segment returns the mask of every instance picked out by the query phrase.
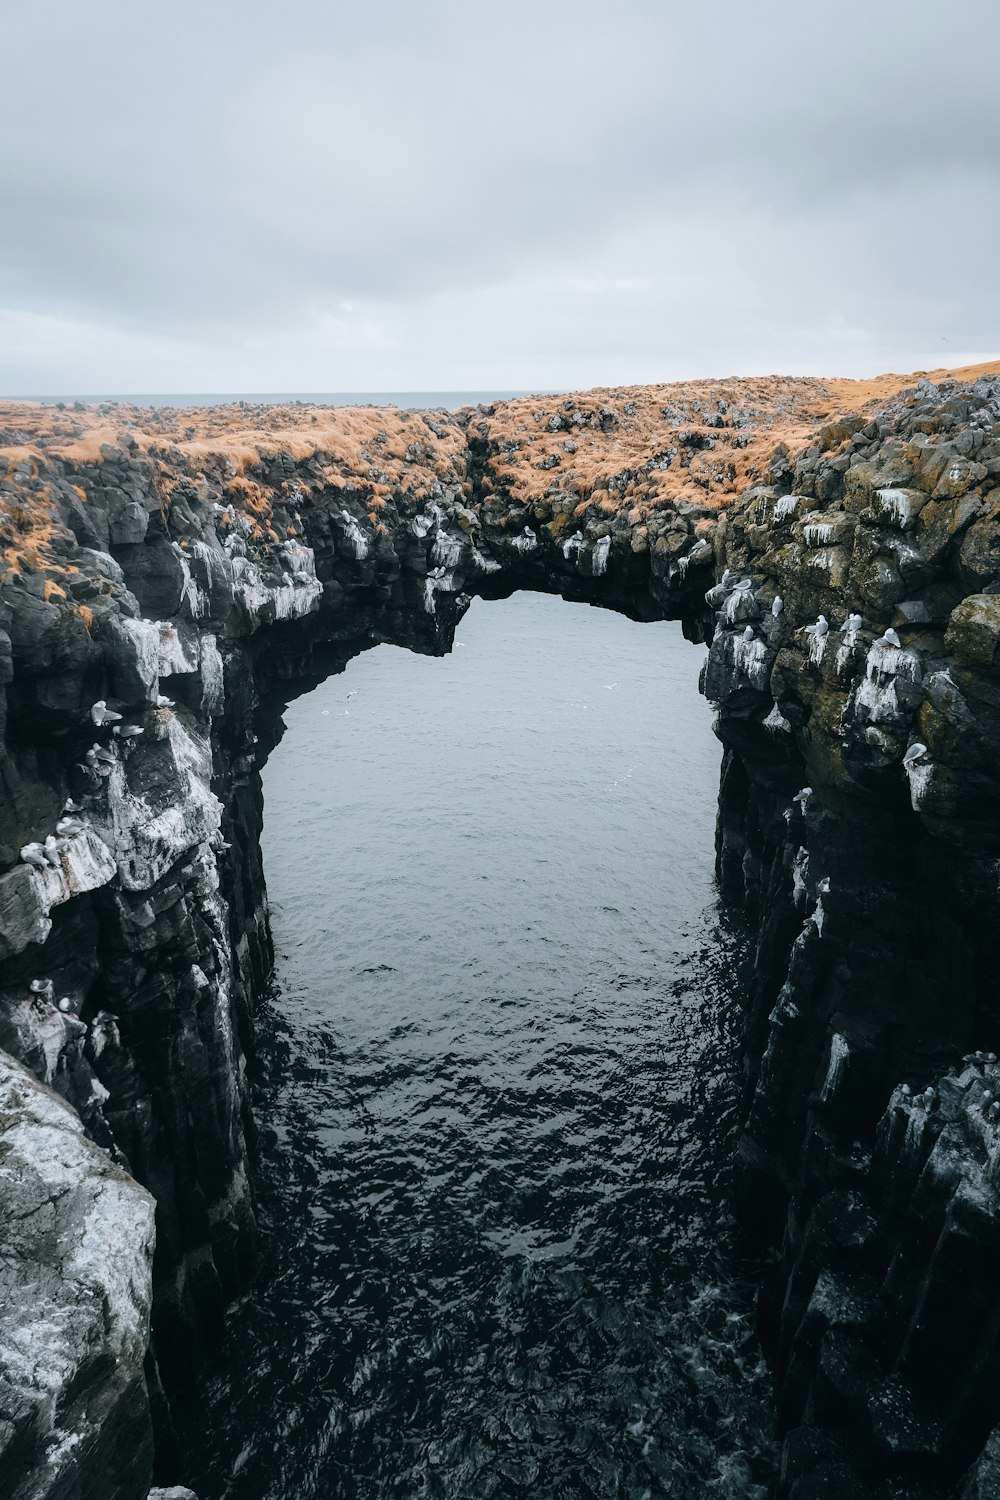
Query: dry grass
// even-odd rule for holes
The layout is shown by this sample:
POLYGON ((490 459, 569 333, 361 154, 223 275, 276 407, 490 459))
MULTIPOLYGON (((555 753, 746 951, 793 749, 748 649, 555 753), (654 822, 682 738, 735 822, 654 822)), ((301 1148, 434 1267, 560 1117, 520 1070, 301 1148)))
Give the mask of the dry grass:
MULTIPOLYGON (((728 505, 745 487, 763 478, 781 446, 793 455, 840 416, 880 406, 922 376, 970 382, 982 374, 1000 374, 1000 361, 962 369, 885 375, 862 381, 771 376, 594 390, 572 395, 523 398, 457 414, 368 407, 256 406, 245 403, 195 409, 140 408, 122 404, 62 410, 38 403, 0 401, 0 476, 9 486, 0 496, 0 563, 7 575, 39 569, 55 579, 68 571, 50 549, 61 528, 56 507, 41 478, 54 458, 71 471, 129 451, 147 457, 165 510, 176 487, 212 474, 214 492, 248 519, 259 542, 277 540, 274 506, 293 511, 308 492, 342 488, 362 494, 373 527, 391 496, 406 490, 422 501, 440 480, 472 493, 467 471, 469 437, 486 439, 488 456, 482 483, 484 497, 525 502, 559 496, 558 511, 578 515, 592 507, 605 516, 621 515, 638 528, 652 512, 670 507, 711 513, 728 505), (299 465, 294 478, 275 481, 269 462, 285 454, 299 465)), ((84 503, 87 490, 73 486, 84 503)))
POLYGON ((318 456, 326 485, 359 487, 371 492, 375 508, 380 508, 386 497, 407 487, 421 497, 436 479, 464 476, 465 440, 461 426, 448 414, 368 407, 324 407, 301 405, 250 406, 245 403, 193 409, 139 408, 122 404, 64 411, 37 403, 0 402, 0 427, 18 434, 17 446, 0 446, 0 454, 12 463, 57 455, 71 466, 94 464, 132 444, 141 453, 163 456, 176 449, 195 467, 221 458, 240 476, 276 455, 286 454, 298 462, 318 456))
POLYGON ((1000 373, 1000 361, 959 370, 883 376, 864 381, 779 377, 754 377, 587 391, 576 395, 521 398, 492 407, 485 421, 491 451, 490 488, 502 489, 524 504, 555 491, 568 498, 576 515, 592 507, 609 516, 628 508, 633 525, 664 506, 694 506, 712 511, 725 507, 749 485, 763 479, 781 444, 792 455, 807 445, 819 429, 846 415, 879 406, 923 376, 972 382, 980 375, 1000 373), (553 418, 562 423, 555 431, 549 427, 553 418))

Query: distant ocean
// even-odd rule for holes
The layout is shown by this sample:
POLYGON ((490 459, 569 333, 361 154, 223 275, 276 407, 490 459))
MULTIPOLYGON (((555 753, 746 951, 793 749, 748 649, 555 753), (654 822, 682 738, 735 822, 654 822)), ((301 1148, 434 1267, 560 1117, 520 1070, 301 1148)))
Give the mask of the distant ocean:
POLYGON ((199 394, 194 393, 164 394, 129 393, 48 395, 22 398, 51 404, 81 401, 90 404, 119 402, 148 407, 205 407, 243 401, 259 404, 287 404, 295 402, 311 405, 346 406, 363 405, 390 406, 413 409, 456 409, 463 406, 483 404, 536 393, 524 390, 485 390, 475 391, 344 392, 279 392, 275 393, 243 392, 199 394))

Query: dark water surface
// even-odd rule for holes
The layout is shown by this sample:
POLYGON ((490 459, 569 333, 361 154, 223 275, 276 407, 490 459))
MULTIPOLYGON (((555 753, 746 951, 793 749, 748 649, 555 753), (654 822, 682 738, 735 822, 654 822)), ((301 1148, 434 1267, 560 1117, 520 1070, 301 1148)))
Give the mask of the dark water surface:
POLYGON ((265 861, 279 958, 273 995, 259 1022, 266 1071, 255 1113, 278 1140, 263 1162, 260 1187, 269 1261, 252 1293, 232 1313, 228 1348, 207 1382, 204 1445, 189 1476, 204 1500, 311 1500, 315 1497, 628 1497, 763 1496, 767 1467, 768 1386, 751 1329, 749 1302, 730 1265, 726 1189, 735 1099, 735 1040, 746 960, 745 937, 720 911, 711 876, 719 752, 696 682, 701 655, 672 624, 644 624, 538 595, 472 606, 449 659, 426 659, 381 646, 288 709, 288 732, 265 769, 265 861))

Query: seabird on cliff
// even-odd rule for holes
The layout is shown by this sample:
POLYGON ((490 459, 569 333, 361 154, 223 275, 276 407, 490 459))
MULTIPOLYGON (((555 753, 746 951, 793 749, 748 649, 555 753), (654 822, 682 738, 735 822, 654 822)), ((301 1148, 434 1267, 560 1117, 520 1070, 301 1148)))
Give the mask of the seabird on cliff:
POLYGON ((77 802, 71 797, 66 799, 63 809, 64 813, 71 814, 80 813, 83 809, 83 804, 77 802))
POLYGON ((58 1002, 58 1008, 61 1012, 66 1013, 73 1010, 72 1000, 67 996, 62 996, 58 1002))
POLYGON ((35 842, 30 842, 22 847, 20 851, 20 859, 27 864, 40 868, 45 868, 47 864, 42 844, 35 842))
POLYGON ((749 643, 753 641, 754 637, 754 631, 752 627, 748 625, 744 629, 742 638, 745 643, 749 643))
POLYGON ((44 850, 45 858, 52 867, 59 868, 61 864, 61 855, 68 847, 67 839, 57 839, 52 833, 46 837, 44 844, 44 850))
POLYGON ((98 700, 91 706, 90 715, 93 722, 98 728, 121 721, 122 715, 108 708, 105 700, 98 700))
POLYGON ((158 694, 156 702, 156 707, 160 709, 170 708, 174 707, 174 701, 162 694, 158 694))
POLYGON ((83 822, 74 817, 63 817, 56 823, 56 833, 64 837, 78 834, 82 832, 85 826, 83 822))
POLYGON ((901 648, 901 640, 894 628, 888 627, 879 639, 878 644, 883 645, 887 645, 896 648, 901 648))
POLYGON ((900 1093, 905 1097, 911 1097, 912 1091, 909 1085, 904 1083, 900 1088, 900 1093))
POLYGON ((88 763, 92 763, 90 759, 92 757, 98 762, 110 766, 116 764, 116 758, 113 752, 96 742, 87 754, 88 763))
POLYGON ((917 742, 910 745, 904 754, 902 763, 905 769, 914 765, 923 757, 927 755, 928 751, 928 747, 922 743, 917 742))
POLYGON ((128 739, 140 736, 144 733, 144 729, 140 726, 130 725, 123 725, 114 727, 113 733, 117 736, 123 739, 128 739))
POLYGON ((804 627, 804 632, 817 638, 823 638, 828 634, 829 628, 829 624, 825 615, 819 614, 817 620, 812 624, 804 627))
POLYGON ((42 979, 35 979, 30 982, 29 989, 32 994, 43 997, 51 1001, 54 997, 54 984, 50 977, 42 979))
POLYGON ((734 586, 734 592, 745 592, 751 590, 753 587, 752 579, 744 577, 739 580, 734 586))
POLYGON ((863 623, 862 616, 855 612, 851 612, 846 618, 841 628, 841 634, 848 635, 856 635, 861 628, 863 623))
POLYGON ((784 606, 784 601, 780 595, 776 595, 772 603, 771 610, 772 616, 776 618, 782 613, 784 606))

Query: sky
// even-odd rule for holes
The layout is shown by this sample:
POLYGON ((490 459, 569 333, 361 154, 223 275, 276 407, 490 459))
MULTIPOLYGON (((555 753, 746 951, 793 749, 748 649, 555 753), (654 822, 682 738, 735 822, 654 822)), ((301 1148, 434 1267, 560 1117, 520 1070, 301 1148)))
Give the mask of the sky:
POLYGON ((861 375, 954 365, 1000 356, 1000 87, 1000 4, 995 0, 688 0, 503 0, 157 0, 0 0, 4 63, 0 105, 0 395, 552 389, 753 373, 861 375))

